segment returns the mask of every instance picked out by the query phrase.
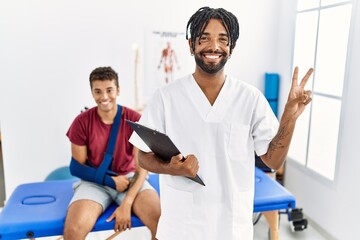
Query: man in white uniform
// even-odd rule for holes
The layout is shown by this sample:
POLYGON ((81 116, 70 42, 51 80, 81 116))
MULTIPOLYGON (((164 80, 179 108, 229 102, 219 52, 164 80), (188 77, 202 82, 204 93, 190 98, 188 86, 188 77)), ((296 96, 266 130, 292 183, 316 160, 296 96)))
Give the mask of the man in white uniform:
POLYGON ((239 35, 239 27, 237 19, 233 14, 221 8, 215 9, 205 7, 199 9, 190 19, 187 26, 190 32, 189 45, 191 54, 195 56, 196 66, 194 73, 176 81, 157 90, 141 118, 140 123, 168 134, 185 158, 181 154, 172 157, 170 163, 164 162, 151 152, 136 134, 132 135, 130 142, 140 149, 139 160, 142 167, 152 172, 161 173, 160 183, 161 215, 158 226, 157 236, 158 240, 182 240, 186 239, 199 240, 212 239, 241 240, 253 238, 253 225, 252 220, 254 189, 254 151, 270 168, 277 169, 282 166, 289 147, 296 120, 311 100, 311 92, 303 89, 312 72, 311 68, 298 86, 298 68, 294 71, 293 82, 280 126, 267 101, 258 89, 224 74, 224 65, 231 55, 239 35), (194 177, 197 173, 207 186, 201 185, 185 177, 194 177))

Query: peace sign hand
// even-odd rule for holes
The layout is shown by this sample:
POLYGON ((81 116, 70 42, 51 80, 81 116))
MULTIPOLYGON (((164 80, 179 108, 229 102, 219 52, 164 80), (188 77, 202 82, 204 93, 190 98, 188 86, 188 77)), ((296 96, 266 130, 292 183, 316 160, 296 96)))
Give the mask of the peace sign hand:
POLYGON ((295 120, 302 114, 305 109, 306 105, 307 105, 311 102, 312 98, 312 92, 309 90, 304 90, 304 88, 308 80, 312 74, 313 72, 313 68, 310 68, 302 79, 299 85, 298 82, 298 67, 295 67, 292 79, 292 84, 284 111, 284 115, 286 118, 290 118, 295 120))

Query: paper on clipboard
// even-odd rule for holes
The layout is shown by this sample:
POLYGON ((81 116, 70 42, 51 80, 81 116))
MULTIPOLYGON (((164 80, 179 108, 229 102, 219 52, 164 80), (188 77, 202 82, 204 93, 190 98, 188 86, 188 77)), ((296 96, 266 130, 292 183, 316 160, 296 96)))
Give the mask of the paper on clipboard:
MULTIPOLYGON (((176 155, 180 154, 180 152, 175 145, 167 135, 158 131, 152 129, 135 122, 129 120, 125 120, 146 144, 151 150, 155 154, 159 157, 166 162, 170 162, 171 158, 176 155)), ((201 179, 197 174, 194 178, 186 177, 190 179, 204 186, 205 186, 204 182, 201 179)))

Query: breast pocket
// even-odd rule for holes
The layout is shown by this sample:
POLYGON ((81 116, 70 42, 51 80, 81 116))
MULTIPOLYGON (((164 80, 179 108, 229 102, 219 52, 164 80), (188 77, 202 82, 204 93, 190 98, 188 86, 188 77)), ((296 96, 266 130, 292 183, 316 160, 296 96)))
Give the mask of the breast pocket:
POLYGON ((252 141, 250 137, 250 125, 238 124, 232 124, 230 127, 230 132, 228 148, 229 158, 233 161, 246 161, 249 155, 249 152, 253 152, 253 146, 250 145, 252 141))

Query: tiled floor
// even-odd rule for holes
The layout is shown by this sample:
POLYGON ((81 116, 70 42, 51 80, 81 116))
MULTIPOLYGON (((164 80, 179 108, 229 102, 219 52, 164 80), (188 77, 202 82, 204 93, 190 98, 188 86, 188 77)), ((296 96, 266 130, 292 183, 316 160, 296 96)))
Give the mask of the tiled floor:
MULTIPOLYGON (((292 231, 291 222, 288 221, 287 216, 282 214, 280 218, 279 234, 280 240, 326 240, 326 238, 319 233, 315 228, 309 225, 306 229, 302 231, 298 231, 294 232, 292 231)), ((116 239, 127 240, 133 239, 140 240, 149 240, 150 236, 149 231, 144 227, 140 227, 142 228, 137 228, 120 234, 116 239)), ((264 217, 261 217, 258 223, 254 227, 254 240, 268 240, 268 226, 266 221, 264 217)), ((112 231, 103 231, 105 232, 91 233, 93 234, 87 238, 89 239, 104 239, 112 234, 112 231)))
MULTIPOLYGON (((288 221, 287 216, 282 214, 280 218, 279 234, 280 240, 326 240, 326 238, 319 233, 315 228, 309 225, 305 230, 301 231, 295 231, 297 232, 292 231, 291 222, 288 221)), ((127 240, 133 239, 140 240, 149 240, 150 236, 149 231, 144 227, 140 227, 142 228, 137 228, 120 234, 116 239, 127 240)), ((268 240, 268 226, 266 221, 264 217, 261 217, 258 223, 254 227, 254 240, 268 240)), ((112 234, 112 231, 103 231, 105 232, 91 233, 92 235, 87 238, 89 239, 104 239, 112 234)))
MULTIPOLYGON (((288 221, 287 215, 281 214, 280 217, 279 236, 280 240, 328 240, 318 232, 314 227, 309 224, 308 225, 306 229, 302 231, 293 231, 292 228, 292 223, 288 221)), ((265 240, 269 239, 268 236, 268 229, 269 229, 266 221, 264 217, 261 217, 259 221, 254 227, 254 240, 265 240)))

